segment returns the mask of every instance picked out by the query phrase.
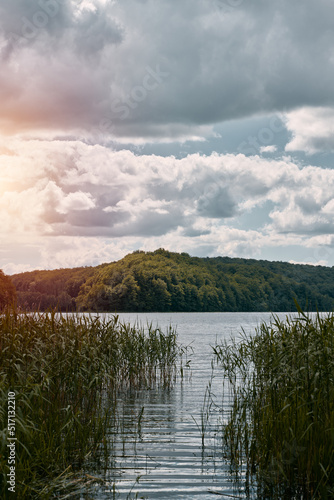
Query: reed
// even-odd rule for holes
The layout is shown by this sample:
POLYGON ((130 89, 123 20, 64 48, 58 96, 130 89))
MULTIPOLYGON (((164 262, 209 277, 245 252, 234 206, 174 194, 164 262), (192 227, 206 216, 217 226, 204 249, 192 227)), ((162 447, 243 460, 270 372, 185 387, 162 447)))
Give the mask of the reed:
POLYGON ((223 451, 236 472, 246 473, 246 485, 256 484, 257 498, 273 498, 329 499, 334 497, 334 314, 312 317, 300 311, 298 318, 288 318, 283 322, 276 318, 268 325, 262 324, 253 337, 242 334, 241 338, 214 346, 214 355, 224 374, 225 397, 230 406, 223 411, 223 451))
POLYGON ((8 439, 7 400, 9 391, 15 392, 16 408, 16 498, 59 498, 83 490, 97 479, 84 472, 110 454, 109 442, 106 436, 112 426, 117 427, 117 401, 120 391, 145 388, 160 384, 165 387, 170 387, 174 380, 179 351, 176 334, 172 328, 164 335, 159 328, 144 329, 120 323, 117 316, 106 318, 57 314, 52 312, 48 313, 19 314, 15 311, 8 311, 0 317, 0 421, 1 429, 0 452, 0 498, 10 497, 6 475, 8 471, 7 450, 8 439))

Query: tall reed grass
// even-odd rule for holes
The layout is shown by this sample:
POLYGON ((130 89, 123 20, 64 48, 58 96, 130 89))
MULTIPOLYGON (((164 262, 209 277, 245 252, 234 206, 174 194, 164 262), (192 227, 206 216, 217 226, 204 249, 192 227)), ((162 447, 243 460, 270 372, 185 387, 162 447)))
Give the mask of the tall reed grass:
POLYGON ((121 324, 115 315, 110 320, 97 317, 59 315, 54 313, 19 314, 13 310, 0 316, 0 498, 10 498, 14 495, 8 491, 7 474, 8 437, 7 402, 8 392, 13 391, 16 395, 16 498, 60 498, 79 491, 94 481, 94 477, 84 473, 90 461, 98 461, 109 453, 106 435, 110 426, 114 425, 117 411, 117 398, 120 391, 131 389, 148 388, 158 384, 168 387, 173 383, 179 351, 176 334, 171 327, 165 335, 158 328, 149 327, 147 332, 142 328, 121 324))
POLYGON ((300 311, 298 318, 288 318, 284 323, 276 317, 270 325, 262 324, 253 337, 243 333, 241 339, 225 342, 214 347, 215 358, 223 371, 225 396, 230 405, 223 413, 223 441, 224 453, 237 473, 246 473, 246 486, 252 483, 256 485, 257 498, 279 499, 283 498, 308 499, 334 499, 334 314, 321 317, 318 313, 314 319, 300 311))

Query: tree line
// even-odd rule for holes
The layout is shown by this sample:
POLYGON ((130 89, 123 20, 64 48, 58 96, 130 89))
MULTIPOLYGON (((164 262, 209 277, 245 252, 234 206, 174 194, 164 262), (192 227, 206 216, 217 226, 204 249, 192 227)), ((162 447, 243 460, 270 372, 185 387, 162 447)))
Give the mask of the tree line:
POLYGON ((334 305, 334 268, 226 257, 204 258, 192 257, 185 253, 176 253, 159 249, 153 252, 137 251, 116 262, 93 267, 26 272, 12 276, 11 281, 16 290, 16 297, 18 305, 25 310, 58 308, 63 311, 140 312, 158 311, 163 312, 194 311, 203 312, 226 311, 295 311, 294 298, 305 310, 332 310, 334 305))

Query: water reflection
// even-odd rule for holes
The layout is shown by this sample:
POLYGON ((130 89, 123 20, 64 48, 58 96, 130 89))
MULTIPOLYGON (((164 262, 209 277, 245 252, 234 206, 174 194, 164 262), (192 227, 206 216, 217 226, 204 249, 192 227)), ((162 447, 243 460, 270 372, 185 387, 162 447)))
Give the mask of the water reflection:
POLYGON ((113 446, 107 469, 106 481, 93 498, 145 498, 157 500, 182 499, 197 499, 204 500, 216 498, 215 491, 222 498, 246 498, 241 476, 240 483, 234 483, 228 465, 222 460, 220 434, 216 425, 222 418, 221 384, 222 380, 221 373, 211 368, 212 352, 211 346, 221 339, 239 334, 242 328, 249 332, 253 331, 263 320, 268 321, 271 315, 267 313, 185 313, 166 314, 121 314, 119 319, 127 321, 158 324, 164 330, 170 324, 177 327, 180 342, 184 345, 192 344, 194 351, 191 361, 192 370, 190 379, 177 380, 172 389, 158 388, 120 395, 117 424, 110 432, 110 439, 113 446), (211 380, 210 391, 215 403, 208 412, 205 396, 207 385, 211 380))

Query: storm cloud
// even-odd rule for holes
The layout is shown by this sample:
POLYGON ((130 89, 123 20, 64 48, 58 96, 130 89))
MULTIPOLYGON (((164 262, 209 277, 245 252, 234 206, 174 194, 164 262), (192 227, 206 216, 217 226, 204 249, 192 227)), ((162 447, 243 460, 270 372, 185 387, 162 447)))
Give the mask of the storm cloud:
POLYGON ((219 0, 184 0, 180 2, 169 0, 76 1, 64 0, 0 0, 0 38, 2 73, 0 84, 1 107, 0 126, 3 133, 67 134, 100 142, 109 137, 119 140, 171 140, 208 136, 214 124, 222 121, 278 111, 290 111, 303 106, 332 106, 334 101, 333 89, 334 61, 333 3, 329 0, 294 2, 289 1, 269 2, 263 0, 231 2, 219 0))

